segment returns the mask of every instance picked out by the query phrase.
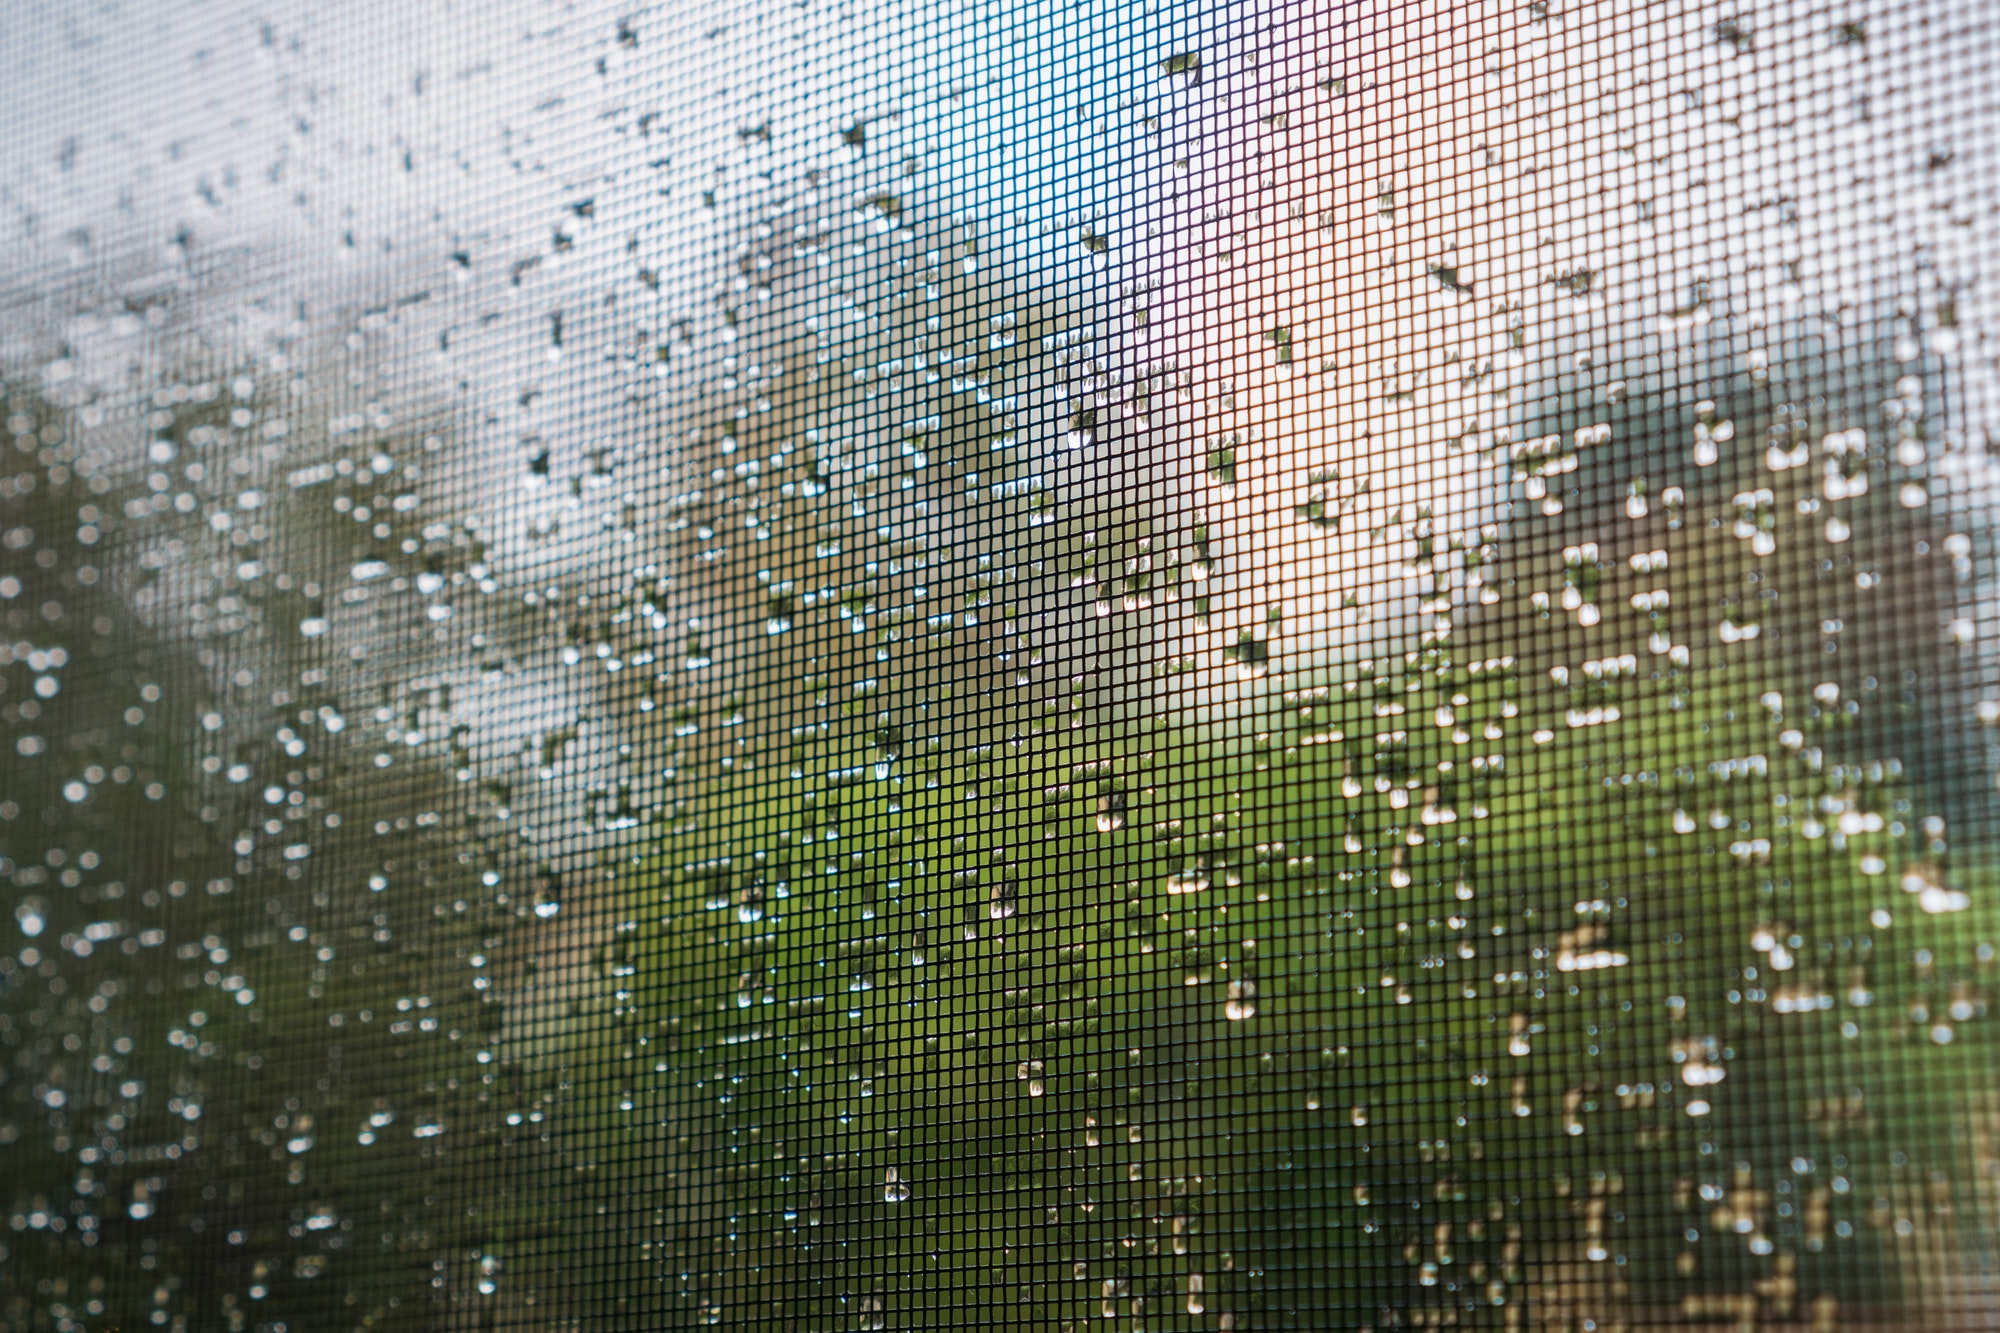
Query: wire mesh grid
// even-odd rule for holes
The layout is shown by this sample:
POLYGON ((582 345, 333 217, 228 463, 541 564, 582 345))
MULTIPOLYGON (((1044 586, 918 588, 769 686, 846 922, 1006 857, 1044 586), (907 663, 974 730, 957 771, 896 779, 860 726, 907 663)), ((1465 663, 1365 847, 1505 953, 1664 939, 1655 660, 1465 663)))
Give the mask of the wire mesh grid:
POLYGON ((1674 4, 1222 3, 338 6, 51 6, 7 16, 0 352, 0 882, 14 932, 0 958, 0 1327, 25 1330, 756 1329, 1965 1329, 1994 1326, 2000 1131, 1993 1030, 1999 686, 1993 623, 2000 23, 1973 0, 1674 4))

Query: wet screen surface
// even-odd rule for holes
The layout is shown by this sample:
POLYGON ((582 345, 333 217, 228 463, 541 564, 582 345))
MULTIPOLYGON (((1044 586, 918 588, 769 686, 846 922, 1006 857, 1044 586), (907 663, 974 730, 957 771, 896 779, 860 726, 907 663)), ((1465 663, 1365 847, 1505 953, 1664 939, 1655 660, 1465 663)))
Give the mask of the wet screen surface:
POLYGON ((0 1327, 25 1330, 616 1329, 1975 1329, 1999 1308, 2000 1114, 1991 1005, 2000 932, 2000 623, 1995 620, 2000 25, 1983 5, 900 5, 515 5, 409 15, 389 6, 80 7, 0 18, 9 136, 0 151, 0 931, 0 1327))

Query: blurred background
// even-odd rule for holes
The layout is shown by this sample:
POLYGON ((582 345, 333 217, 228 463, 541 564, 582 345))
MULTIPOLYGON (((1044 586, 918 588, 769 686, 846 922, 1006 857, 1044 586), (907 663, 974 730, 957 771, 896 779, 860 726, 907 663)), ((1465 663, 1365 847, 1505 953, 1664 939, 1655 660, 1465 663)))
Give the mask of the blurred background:
POLYGON ((1990 1000, 2000 939, 1994 448, 2000 444, 2000 21, 1968 0, 1678 5, 1289 3, 243 4, 52 4, 0 14, 0 398, 0 1327, 23 1330, 756 1329, 1987 1329, 2000 1320, 2000 1107, 1990 1000))

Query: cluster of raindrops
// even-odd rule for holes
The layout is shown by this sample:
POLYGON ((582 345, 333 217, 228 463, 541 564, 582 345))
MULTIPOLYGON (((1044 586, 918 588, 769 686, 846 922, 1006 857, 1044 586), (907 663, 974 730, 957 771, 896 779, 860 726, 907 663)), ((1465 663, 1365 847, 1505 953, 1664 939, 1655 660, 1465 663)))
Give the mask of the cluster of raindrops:
MULTIPOLYGON (((1615 1326, 1654 1306, 1696 1321, 1793 1322, 1951 1298, 1992 1204, 1993 769, 2000 695, 1981 658, 1992 562, 1985 378, 1975 214, 1927 184, 1925 264, 1905 265, 1886 223, 1832 255, 1842 211, 1883 181, 1952 172, 1952 152, 1866 173, 1872 111, 1836 102, 1904 32, 1799 7, 1641 29, 1537 4, 1508 10, 1346 8, 1235 31, 1192 12, 1076 59, 1048 16, 952 13, 963 33, 916 58, 845 14, 574 17, 493 64, 395 74, 380 123, 355 169, 295 88, 282 160, 321 183, 384 165, 417 185, 297 188, 272 207, 360 285, 281 301, 208 244, 293 168, 199 179, 203 225, 128 263, 77 235, 78 284, 31 293, 45 327, 11 335, 0 470, 0 865, 17 945, 0 956, 0 1207, 0 1320, 59 1329, 703 1325, 891 1328, 1022 1318, 1038 1327, 1615 1326), (414 129, 453 85, 496 84, 492 162, 439 151, 414 129), (1794 189, 1823 136, 1857 174, 1804 204, 1794 189), (1822 124, 1783 102, 1795 75, 1822 124)), ((256 45, 289 70, 304 48, 275 22, 256 45)))

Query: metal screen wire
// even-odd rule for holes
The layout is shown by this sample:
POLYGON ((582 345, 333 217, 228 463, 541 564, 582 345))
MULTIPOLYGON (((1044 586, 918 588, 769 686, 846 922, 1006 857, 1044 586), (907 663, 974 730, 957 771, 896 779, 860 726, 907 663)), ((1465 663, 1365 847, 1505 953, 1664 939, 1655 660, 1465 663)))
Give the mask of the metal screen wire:
POLYGON ((1993 1009, 2000 922, 2000 18, 1988 1, 778 0, 715 4, 206 2, 11 5, 0 27, 0 1330, 1036 1330, 1966 1330, 2000 1325, 2000 1070, 1993 1009))

